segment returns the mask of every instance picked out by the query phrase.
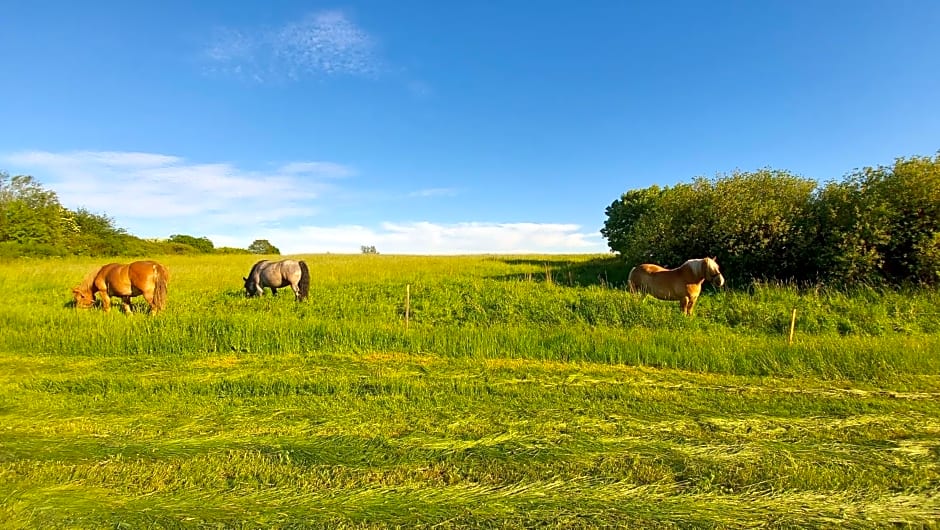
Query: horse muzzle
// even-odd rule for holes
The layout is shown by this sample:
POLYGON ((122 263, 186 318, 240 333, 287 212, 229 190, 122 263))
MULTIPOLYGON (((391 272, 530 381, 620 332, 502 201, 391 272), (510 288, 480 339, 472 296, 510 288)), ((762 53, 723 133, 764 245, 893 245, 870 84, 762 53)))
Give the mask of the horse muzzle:
POLYGON ((723 277, 723 275, 719 274, 712 278, 711 282, 714 286, 719 287, 723 287, 725 283, 725 281, 723 277))

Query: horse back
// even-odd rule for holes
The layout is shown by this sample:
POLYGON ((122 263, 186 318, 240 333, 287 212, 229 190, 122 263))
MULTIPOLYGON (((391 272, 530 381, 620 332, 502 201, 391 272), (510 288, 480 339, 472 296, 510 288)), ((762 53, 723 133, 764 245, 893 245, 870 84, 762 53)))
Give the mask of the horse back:
POLYGON ((645 263, 647 264, 641 264, 634 268, 634 269, 648 274, 652 274, 670 270, 666 268, 655 264, 645 263))
POLYGON ((278 270, 278 276, 282 282, 281 285, 296 284, 299 280, 301 276, 301 269, 299 264, 297 261, 290 259, 285 259, 276 263, 278 270))
POLYGON ((629 280, 632 290, 648 293, 659 299, 668 300, 679 300, 687 293, 686 283, 683 271, 677 269, 670 269, 654 264, 639 264, 630 271, 629 280))
POLYGON ((272 263, 268 260, 259 260, 253 265, 248 274, 248 278, 257 280, 272 263))
POLYGON ((126 265, 118 263, 110 263, 101 267, 97 273, 95 278, 95 282, 100 288, 100 283, 103 282, 107 285, 121 283, 123 279, 127 277, 126 265))
POLYGON ((262 287, 266 287, 279 288, 289 283, 291 260, 283 260, 275 262, 267 260, 263 260, 256 263, 251 272, 248 278, 255 278, 262 287))
POLYGON ((164 283, 169 280, 169 275, 167 269, 161 264, 157 262, 148 260, 142 261, 135 261, 115 271, 121 281, 132 291, 149 292, 160 282, 164 283))

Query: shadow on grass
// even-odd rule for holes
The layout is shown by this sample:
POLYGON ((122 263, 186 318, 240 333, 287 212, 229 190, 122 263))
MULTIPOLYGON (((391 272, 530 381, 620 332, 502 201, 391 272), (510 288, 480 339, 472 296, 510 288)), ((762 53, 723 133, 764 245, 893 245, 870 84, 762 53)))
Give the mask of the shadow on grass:
POLYGON ((616 256, 601 258, 596 258, 585 261, 563 260, 523 259, 515 258, 499 260, 509 265, 532 267, 532 271, 497 276, 492 279, 507 281, 529 281, 550 282, 563 286, 577 287, 598 286, 616 288, 626 288, 630 267, 626 265, 620 257, 616 256))

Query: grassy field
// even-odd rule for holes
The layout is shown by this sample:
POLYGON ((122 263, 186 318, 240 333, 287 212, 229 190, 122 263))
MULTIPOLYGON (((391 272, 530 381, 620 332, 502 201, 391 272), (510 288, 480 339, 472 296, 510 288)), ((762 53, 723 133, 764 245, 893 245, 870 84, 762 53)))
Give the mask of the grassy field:
POLYGON ((244 299, 241 283, 255 256, 165 257, 172 275, 168 310, 156 316, 73 309, 68 290, 102 260, 6 261, 0 268, 0 528, 439 528, 756 527, 932 527, 940 522, 940 292, 801 290, 786 286, 760 285, 705 292, 692 319, 681 316, 678 305, 635 296, 623 291, 624 267, 603 256, 438 257, 305 255, 312 272, 310 300, 299 304, 285 290, 276 298, 244 299), (792 309, 798 316, 793 345, 786 343, 792 309))

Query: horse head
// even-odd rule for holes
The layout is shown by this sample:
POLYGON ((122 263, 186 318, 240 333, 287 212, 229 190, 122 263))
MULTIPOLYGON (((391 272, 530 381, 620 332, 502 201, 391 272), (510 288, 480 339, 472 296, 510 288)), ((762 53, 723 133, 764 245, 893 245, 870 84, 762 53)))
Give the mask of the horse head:
POLYGON ((721 273, 715 258, 707 257, 704 260, 705 269, 704 273, 705 279, 717 287, 722 287, 725 282, 723 275, 721 273))
POLYGON ((79 286, 72 289, 76 308, 86 309, 91 307, 94 303, 94 297, 88 289, 84 289, 79 286))
POLYGON ((246 293, 246 297, 255 297, 263 295, 263 290, 257 281, 253 279, 249 278, 243 278, 244 282, 244 286, 246 293))

